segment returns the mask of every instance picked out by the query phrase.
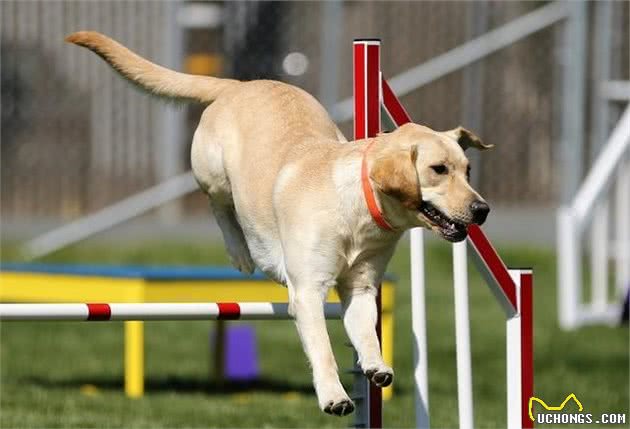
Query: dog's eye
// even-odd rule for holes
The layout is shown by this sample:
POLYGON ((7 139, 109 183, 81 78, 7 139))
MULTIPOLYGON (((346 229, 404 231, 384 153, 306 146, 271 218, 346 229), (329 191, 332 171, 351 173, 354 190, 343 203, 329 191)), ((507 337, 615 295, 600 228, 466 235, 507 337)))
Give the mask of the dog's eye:
POLYGON ((443 164, 439 164, 441 165, 435 165, 430 167, 434 172, 440 175, 443 175, 448 173, 448 168, 443 164))

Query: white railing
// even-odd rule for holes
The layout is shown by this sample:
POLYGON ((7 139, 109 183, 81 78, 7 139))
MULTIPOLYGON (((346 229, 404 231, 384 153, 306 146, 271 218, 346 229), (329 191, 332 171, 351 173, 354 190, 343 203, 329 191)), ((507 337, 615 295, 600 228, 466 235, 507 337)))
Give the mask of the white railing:
POLYGON ((630 278, 630 107, 625 110, 610 136, 605 146, 593 164, 585 180, 573 199, 568 205, 560 207, 557 218, 558 226, 557 246, 558 250, 558 300, 559 322, 563 329, 573 329, 585 324, 598 323, 612 323, 619 318, 621 309, 618 304, 607 302, 610 294, 608 283, 608 264, 609 236, 608 227, 613 223, 605 221, 593 223, 596 232, 591 236, 598 241, 591 256, 593 278, 591 303, 585 303, 582 285, 582 241, 586 228, 595 216, 607 214, 608 210, 595 210, 599 201, 608 204, 610 184, 615 181, 614 235, 615 239, 612 248, 615 259, 615 280, 617 297, 623 293, 630 278))

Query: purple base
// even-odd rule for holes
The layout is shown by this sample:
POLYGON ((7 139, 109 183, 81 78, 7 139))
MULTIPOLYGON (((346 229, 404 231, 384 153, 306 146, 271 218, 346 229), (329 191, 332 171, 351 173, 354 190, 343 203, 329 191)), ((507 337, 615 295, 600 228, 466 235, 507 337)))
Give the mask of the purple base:
POLYGON ((260 373, 259 369, 255 335, 255 331, 252 326, 242 325, 228 326, 226 328, 224 350, 224 377, 228 380, 243 382, 244 381, 252 381, 258 378, 260 373))

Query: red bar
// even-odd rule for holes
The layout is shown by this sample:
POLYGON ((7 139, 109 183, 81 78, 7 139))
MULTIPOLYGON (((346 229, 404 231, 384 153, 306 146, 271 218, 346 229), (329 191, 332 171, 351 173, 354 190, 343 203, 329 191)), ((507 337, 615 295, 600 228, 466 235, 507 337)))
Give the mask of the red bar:
POLYGON ((366 73, 367 87, 367 94, 366 98, 367 110, 367 133, 366 137, 374 137, 381 131, 380 108, 381 103, 380 96, 380 45, 373 43, 367 46, 367 69, 366 73))
POLYGON ((106 321, 110 320, 111 316, 111 309, 109 305, 110 304, 106 304, 92 303, 93 304, 87 303, 88 311, 88 316, 87 321, 106 321))
POLYGON ((534 427, 534 423, 529 417, 529 400, 534 394, 534 374, 533 351, 533 272, 521 273, 520 303, 521 325, 521 370, 522 402, 521 406, 522 418, 522 428, 529 429, 534 427))
POLYGON ((383 106, 384 104, 385 109, 394 123, 399 127, 412 121, 410 116, 398 99, 385 79, 382 78, 383 106))
POLYGON ((219 310, 219 314, 217 318, 219 320, 236 320, 240 318, 240 307, 238 303, 217 303, 219 310))
MULTIPOLYGON (((380 96, 380 42, 374 40, 366 41, 356 40, 354 44, 354 116, 355 139, 374 137, 380 132, 381 123, 380 112, 381 101, 380 96)), ((369 391, 369 428, 382 428, 382 389, 370 384, 369 391)), ((381 337, 380 333, 381 329, 381 300, 380 290, 376 300, 378 317, 376 329, 380 345, 381 337)))
POLYGON ((517 309, 516 291, 516 287, 509 274, 508 270, 491 244, 479 226, 475 224, 468 225, 468 232, 469 238, 482 259, 488 267, 491 273, 514 308, 517 309))
POLYGON ((366 84, 365 77, 366 70, 365 69, 365 44, 355 41, 353 48, 354 52, 354 130, 354 139, 357 140, 362 139, 367 137, 366 121, 365 88, 366 84))

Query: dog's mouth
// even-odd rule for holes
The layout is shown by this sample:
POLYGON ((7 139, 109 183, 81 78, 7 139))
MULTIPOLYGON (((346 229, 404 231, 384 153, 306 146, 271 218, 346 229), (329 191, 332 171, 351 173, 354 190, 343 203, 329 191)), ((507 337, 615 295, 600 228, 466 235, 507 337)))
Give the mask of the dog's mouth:
POLYGON ((464 240, 467 235, 467 228, 465 224, 451 218, 445 214, 428 201, 423 201, 419 209, 420 213, 424 216, 438 233, 446 240, 452 242, 458 242, 464 240))

